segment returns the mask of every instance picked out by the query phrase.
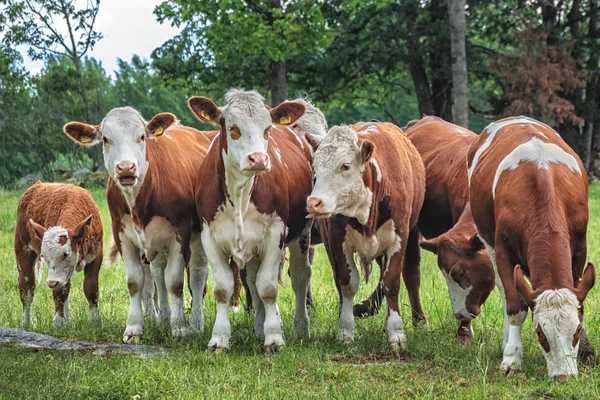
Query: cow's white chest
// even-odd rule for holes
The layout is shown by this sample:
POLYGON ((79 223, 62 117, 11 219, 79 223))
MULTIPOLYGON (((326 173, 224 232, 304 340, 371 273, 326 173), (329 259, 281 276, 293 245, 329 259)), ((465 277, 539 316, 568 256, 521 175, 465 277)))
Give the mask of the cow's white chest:
POLYGON ((356 230, 349 225, 346 228, 346 234, 344 238, 343 247, 346 254, 358 254, 361 259, 367 262, 370 262, 377 257, 385 254, 388 258, 401 249, 401 240, 395 230, 394 222, 390 219, 377 230, 374 235, 365 235, 356 230))
POLYGON ((173 225, 166 219, 162 217, 153 217, 149 223, 143 228, 135 224, 131 216, 127 215, 122 218, 123 229, 123 233, 128 240, 135 244, 138 248, 143 250, 149 259, 153 259, 157 253, 167 249, 173 242, 176 238, 176 231, 173 225))
POLYGON ((468 296, 472 290, 472 286, 465 288, 461 287, 446 271, 442 269, 442 273, 446 280, 453 309, 455 315, 460 315, 462 318, 471 319, 471 313, 467 310, 466 301, 468 296))
POLYGON ((271 243, 265 243, 265 239, 269 231, 273 229, 278 229, 284 232, 284 224, 280 217, 274 212, 273 214, 266 214, 260 213, 252 202, 249 202, 247 209, 244 213, 241 213, 228 202, 219 209, 209 227, 212 236, 216 244, 224 254, 233 257, 237 264, 242 267, 248 262, 253 259, 261 256, 265 247, 271 245, 271 243))

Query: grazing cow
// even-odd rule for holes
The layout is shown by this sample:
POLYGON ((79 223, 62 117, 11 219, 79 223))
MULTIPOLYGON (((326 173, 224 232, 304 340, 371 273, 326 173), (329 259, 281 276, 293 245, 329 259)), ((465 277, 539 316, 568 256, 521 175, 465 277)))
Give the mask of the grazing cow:
MULTIPOLYGON (((475 236, 476 230, 468 204, 468 187, 466 157, 469 147, 478 137, 475 133, 436 117, 425 117, 419 120, 411 122, 405 130, 407 136, 421 155, 426 169, 426 190, 424 204, 419 216, 418 227, 420 234, 427 239, 421 241, 421 247, 438 254, 438 265, 447 283, 454 315, 459 322, 457 336, 460 343, 469 343, 473 336, 471 320, 479 314, 481 307, 494 287, 494 272, 488 256, 484 250, 479 250, 478 242, 473 243, 471 239, 475 236)), ((409 293, 418 291, 420 278, 418 274, 420 258, 417 242, 412 242, 407 249, 405 270, 417 272, 412 274, 404 274, 405 282, 409 293)), ((355 306, 355 316, 373 315, 381 301, 383 293, 381 283, 368 300, 355 306)))
POLYGON ((100 315, 98 309, 98 277, 102 262, 102 224, 98 210, 89 192, 74 185, 38 182, 30 187, 23 195, 18 206, 15 239, 15 252, 19 276, 18 280, 20 295, 23 306, 23 324, 28 327, 31 323, 31 309, 36 283, 40 273, 40 257, 48 264, 47 286, 52 289, 55 304, 54 325, 59 327, 68 320, 68 298, 71 286, 70 281, 74 271, 84 271, 84 292, 89 304, 90 317, 92 321, 100 321, 100 315))
MULTIPOLYGON (((332 266, 341 302, 340 315, 341 325, 340 338, 344 341, 352 341, 354 336, 353 298, 359 286, 359 275, 353 257, 357 254, 367 280, 372 261, 376 259, 382 265, 383 285, 388 307, 385 328, 391 348, 395 352, 406 349, 406 337, 398 306, 398 293, 408 245, 418 242, 417 219, 423 203, 425 188, 425 173, 423 163, 417 151, 399 128, 390 123, 362 123, 351 126, 340 126, 332 128, 318 145, 314 157, 315 186, 307 201, 307 209, 311 217, 319 219, 318 224, 332 266)), ((423 314, 419 299, 410 296, 413 314, 423 314)))
POLYGON ((470 181, 470 199, 473 216, 480 237, 492 258, 504 302, 505 314, 503 359, 500 368, 507 373, 521 368, 522 360, 521 326, 526 317, 528 305, 533 311, 533 324, 546 361, 549 377, 565 377, 577 374, 577 353, 582 333, 583 303, 595 280, 595 272, 592 263, 587 263, 586 234, 588 218, 588 183, 584 166, 576 154, 561 138, 558 133, 543 123, 527 117, 512 117, 497 121, 487 126, 468 152, 468 174, 470 181), (531 286, 523 277, 528 276, 531 286))
POLYGON ((248 283, 256 310, 255 329, 257 336, 263 337, 266 352, 277 351, 284 343, 279 310, 276 302, 283 249, 287 243, 290 250, 290 268, 293 288, 296 294, 295 331, 300 336, 309 336, 309 323, 306 305, 306 297, 310 274, 308 256, 309 234, 310 225, 306 219, 305 200, 311 189, 311 150, 309 144, 286 126, 297 120, 305 110, 303 104, 287 101, 270 110, 266 108, 263 98, 257 92, 232 89, 225 96, 225 105, 221 109, 210 99, 203 97, 191 97, 188 102, 190 109, 201 121, 211 123, 220 128, 220 133, 215 139, 199 172, 200 191, 196 195, 198 213, 203 223, 202 240, 207 257, 214 270, 217 315, 209 345, 210 349, 229 349, 231 332, 228 316, 228 307, 233 288, 232 263, 247 270, 248 283))
POLYGON ((64 130, 67 136, 77 143, 87 147, 101 143, 106 168, 109 173, 107 197, 112 220, 113 237, 124 261, 130 298, 128 318, 123 338, 124 342, 137 342, 143 333, 142 296, 147 314, 152 307, 147 294, 141 293, 155 280, 159 302, 157 318, 161 321, 169 320, 169 302, 166 288, 171 295, 170 308, 170 319, 171 331, 174 336, 181 336, 190 332, 185 320, 183 305, 183 287, 184 265, 189 264, 189 283, 192 295, 191 327, 200 331, 203 326, 202 300, 208 269, 200 241, 200 225, 197 219, 194 195, 196 188, 196 176, 211 140, 211 135, 178 124, 174 115, 169 113, 159 113, 148 123, 138 112, 129 106, 111 110, 99 125, 76 122, 66 123, 64 130), (148 271, 149 262, 152 272, 148 271))

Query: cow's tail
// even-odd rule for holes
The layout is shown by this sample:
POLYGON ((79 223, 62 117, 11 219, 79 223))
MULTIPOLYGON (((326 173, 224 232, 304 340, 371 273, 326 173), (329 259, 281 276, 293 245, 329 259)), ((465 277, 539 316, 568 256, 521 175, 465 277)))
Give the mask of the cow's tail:
POLYGON ((357 304, 353 305, 353 313, 355 317, 360 318, 365 318, 374 315, 378 313, 381 306, 384 295, 383 285, 383 281, 381 279, 378 284, 372 293, 368 298, 357 304))

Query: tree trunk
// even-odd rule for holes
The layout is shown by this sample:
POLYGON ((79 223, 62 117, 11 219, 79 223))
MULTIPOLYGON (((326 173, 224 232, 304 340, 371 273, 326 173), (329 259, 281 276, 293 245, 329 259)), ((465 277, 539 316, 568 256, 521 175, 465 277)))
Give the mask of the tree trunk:
MULTIPOLYGON (((434 108, 434 114, 446 120, 452 120, 451 93, 452 90, 450 54, 450 46, 449 31, 441 29, 432 38, 432 50, 429 58, 432 100, 434 108)), ((432 0, 430 6, 431 24, 442 27, 448 27, 448 13, 446 0, 432 0)))
POLYGON ((408 39, 409 67, 410 73, 412 78, 418 103, 418 107, 420 116, 427 115, 434 115, 434 110, 430 86, 423 59, 418 47, 417 40, 418 39, 412 36, 408 39))
POLYGON ((600 89, 600 74, 598 70, 600 66, 600 56, 598 53, 600 50, 600 0, 590 0, 589 5, 589 25, 588 34, 590 55, 587 64, 588 76, 586 84, 586 91, 585 112, 584 116, 586 125, 586 145, 584 158, 587 170, 591 172, 593 165, 593 160, 595 153, 593 149, 593 144, 599 140, 595 135, 600 129, 600 117, 597 110, 600 109, 600 96, 598 92, 600 89))
POLYGON ((270 83, 271 99, 271 104, 274 108, 276 106, 288 98, 287 66, 285 61, 280 62, 272 62, 271 65, 270 83))
POLYGON ((465 38, 465 0, 448 0, 448 10, 451 50, 452 78, 452 112, 453 122, 464 127, 468 127, 469 110, 468 109, 468 81, 465 38))

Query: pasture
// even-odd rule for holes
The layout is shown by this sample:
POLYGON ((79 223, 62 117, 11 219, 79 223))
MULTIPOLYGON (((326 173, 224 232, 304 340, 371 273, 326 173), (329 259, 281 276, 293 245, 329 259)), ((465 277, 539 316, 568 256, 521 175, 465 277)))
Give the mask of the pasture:
MULTIPOLYGON (((175 340, 148 321, 143 343, 161 345, 169 351, 166 355, 149 358, 126 355, 101 356, 85 353, 43 351, 7 346, 0 347, 0 399, 75 398, 119 399, 266 398, 334 398, 513 399, 600 399, 600 369, 581 365, 579 376, 564 383, 556 383, 547 379, 545 363, 528 319, 524 327, 524 371, 507 378, 500 373, 502 315, 500 298, 496 290, 486 303, 481 315, 474 323, 475 341, 467 347, 458 346, 455 337, 456 323, 451 311, 446 285, 431 254, 423 251, 421 294, 428 321, 427 327, 414 328, 410 321, 410 309, 404 287, 401 292, 401 309, 409 340, 409 353, 399 361, 387 353, 387 342, 383 329, 384 311, 371 319, 357 320, 355 342, 347 347, 337 341, 338 298, 324 250, 319 246, 313 265, 312 289, 315 305, 311 312, 311 340, 302 342, 293 337, 293 295, 288 276, 284 273, 279 298, 287 346, 278 354, 264 355, 261 344, 252 333, 252 316, 242 311, 232 314, 232 348, 228 353, 214 354, 206 350, 215 312, 211 285, 205 301, 206 319, 203 333, 175 340)), ((87 306, 81 289, 82 273, 74 275, 71 296, 71 322, 60 330, 52 327, 53 302, 44 280, 36 292, 33 306, 34 330, 60 337, 120 342, 125 324, 128 298, 122 262, 112 265, 105 261, 100 280, 102 328, 93 327, 87 320, 87 306)), ((21 313, 13 248, 16 208, 20 193, 0 190, 0 326, 20 327, 21 313)), ((588 247, 590 260, 600 262, 600 185, 591 185, 588 247)), ((586 302, 586 326, 588 335, 596 350, 600 350, 600 289, 594 288, 586 302)), ((100 207, 104 224, 105 254, 109 251, 110 221, 103 188, 92 192, 100 207)), ((375 271, 368 285, 362 284, 356 301, 368 295, 379 277, 375 271)), ((189 309, 189 294, 186 290, 186 302, 189 309)))

